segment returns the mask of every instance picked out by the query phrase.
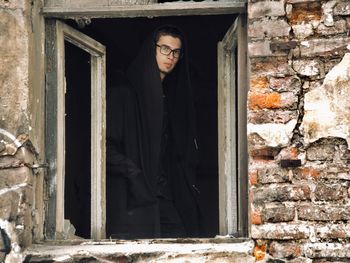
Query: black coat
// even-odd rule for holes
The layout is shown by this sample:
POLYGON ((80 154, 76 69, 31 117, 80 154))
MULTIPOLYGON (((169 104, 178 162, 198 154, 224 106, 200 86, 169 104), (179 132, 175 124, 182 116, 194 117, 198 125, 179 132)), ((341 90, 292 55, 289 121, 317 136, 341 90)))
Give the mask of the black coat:
MULTIPOLYGON (((159 237, 160 233, 158 202, 156 197, 157 173, 159 168, 163 115, 163 94, 159 71, 156 62, 154 41, 155 37, 153 34, 143 45, 138 55, 128 69, 126 76, 121 78, 115 86, 108 88, 107 93, 107 235, 117 238, 146 238, 159 237)), ((177 64, 176 68, 164 79, 163 84, 168 90, 170 134, 171 138, 168 143, 166 175, 170 186, 175 205, 184 224, 188 237, 198 235, 198 223, 197 194, 195 176, 196 151, 194 113, 186 52, 186 43, 181 43, 186 55, 177 64)))

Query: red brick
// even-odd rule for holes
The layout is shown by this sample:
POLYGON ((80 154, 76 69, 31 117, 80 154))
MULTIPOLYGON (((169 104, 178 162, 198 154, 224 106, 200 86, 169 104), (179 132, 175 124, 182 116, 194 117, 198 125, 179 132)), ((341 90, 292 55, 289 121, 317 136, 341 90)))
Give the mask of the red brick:
POLYGON ((250 156, 255 160, 274 160, 280 150, 280 148, 270 147, 266 147, 264 148, 256 149, 252 149, 250 152, 250 156))

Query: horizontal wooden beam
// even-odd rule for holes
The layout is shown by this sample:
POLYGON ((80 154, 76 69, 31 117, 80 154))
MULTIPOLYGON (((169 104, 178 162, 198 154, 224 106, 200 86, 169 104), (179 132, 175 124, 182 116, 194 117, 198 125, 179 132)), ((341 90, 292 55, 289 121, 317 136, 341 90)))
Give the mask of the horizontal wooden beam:
POLYGON ((42 8, 42 13, 45 17, 60 18, 76 18, 80 17, 93 18, 112 18, 135 17, 145 17, 176 16, 199 15, 208 15, 231 14, 246 13, 246 1, 224 1, 220 2, 216 1, 210 2, 179 2, 159 3, 144 5, 114 5, 102 6, 98 4, 98 1, 93 5, 84 6, 83 0, 78 0, 73 4, 63 4, 59 6, 46 6, 42 8), (78 5, 80 1, 82 5, 78 5))

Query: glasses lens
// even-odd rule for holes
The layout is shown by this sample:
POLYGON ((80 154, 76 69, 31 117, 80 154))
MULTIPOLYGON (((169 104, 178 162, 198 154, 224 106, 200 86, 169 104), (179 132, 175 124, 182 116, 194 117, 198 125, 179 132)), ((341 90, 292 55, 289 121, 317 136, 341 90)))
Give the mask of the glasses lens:
POLYGON ((179 58, 181 54, 181 51, 179 50, 173 50, 173 55, 175 58, 179 58))
POLYGON ((164 45, 160 46, 160 52, 165 55, 169 55, 171 52, 172 50, 167 46, 164 45))
POLYGON ((181 49, 177 49, 173 50, 169 47, 165 45, 160 45, 162 46, 157 45, 160 49, 160 53, 167 56, 171 54, 172 53, 173 53, 173 57, 175 58, 179 58, 181 55, 181 49))

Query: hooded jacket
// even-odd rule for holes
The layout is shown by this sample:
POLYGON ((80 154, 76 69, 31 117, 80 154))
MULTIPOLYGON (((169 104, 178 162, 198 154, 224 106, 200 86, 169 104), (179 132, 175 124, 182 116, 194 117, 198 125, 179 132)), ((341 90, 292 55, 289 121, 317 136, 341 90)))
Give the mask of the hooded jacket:
POLYGON ((136 57, 129 66, 125 76, 121 77, 118 84, 108 89, 107 94, 107 234, 112 237, 123 238, 151 238, 160 236, 159 213, 156 196, 157 188, 157 173, 159 168, 164 108, 163 101, 163 88, 167 89, 168 109, 168 120, 170 132, 170 138, 168 142, 166 176, 169 183, 174 203, 183 222, 188 237, 198 235, 198 223, 197 194, 195 176, 196 153, 195 130, 195 120, 191 86, 190 85, 186 42, 181 44, 184 55, 178 62, 173 71, 166 76, 162 84, 156 60, 156 53, 155 43, 156 33, 153 33, 144 43, 136 57))

